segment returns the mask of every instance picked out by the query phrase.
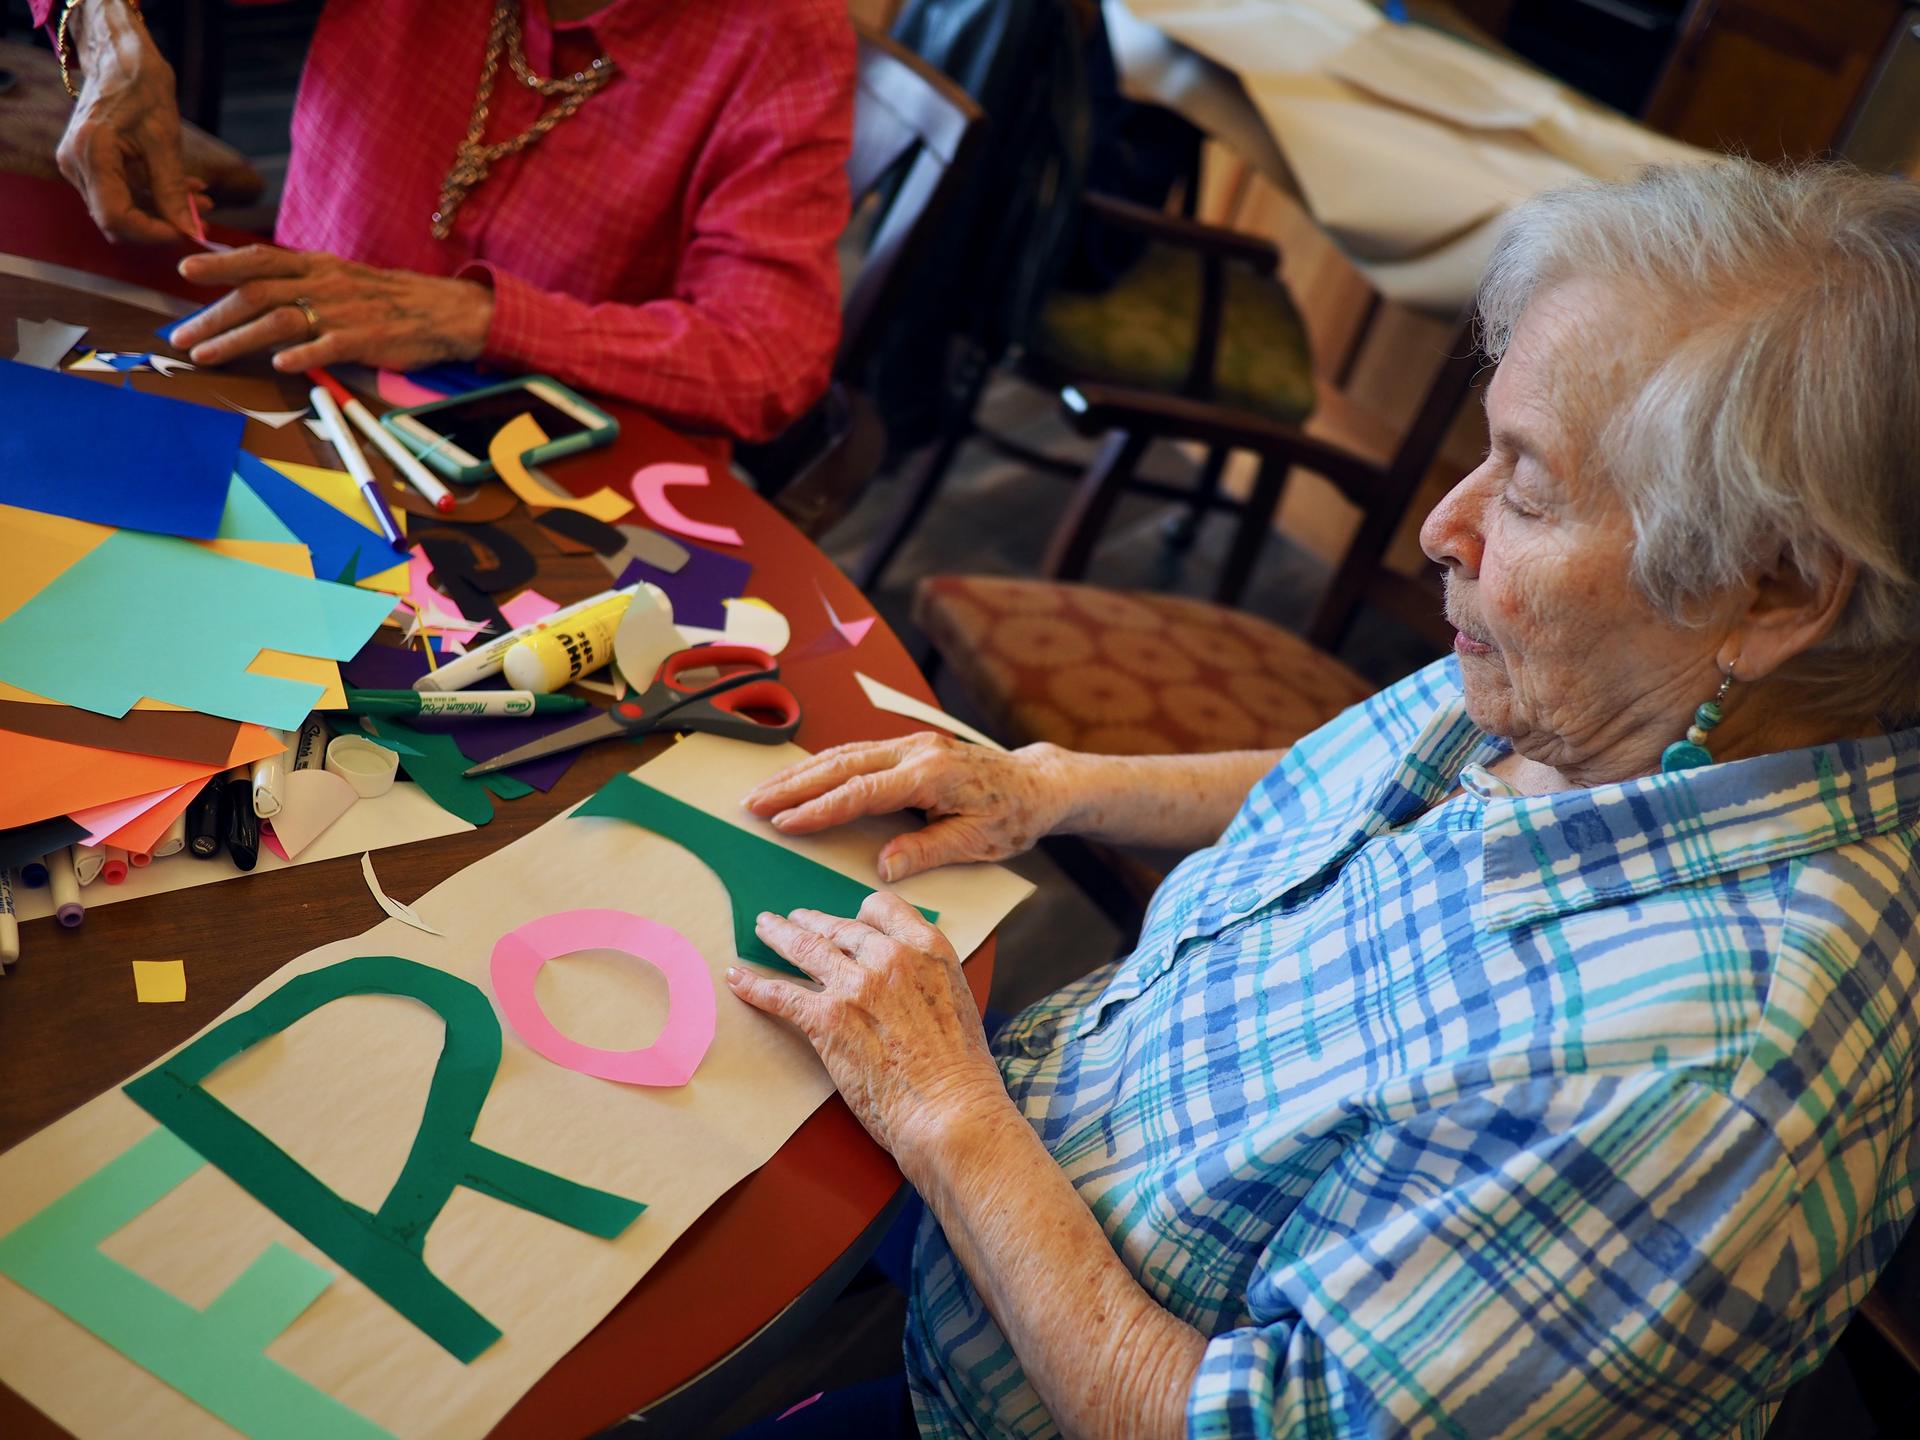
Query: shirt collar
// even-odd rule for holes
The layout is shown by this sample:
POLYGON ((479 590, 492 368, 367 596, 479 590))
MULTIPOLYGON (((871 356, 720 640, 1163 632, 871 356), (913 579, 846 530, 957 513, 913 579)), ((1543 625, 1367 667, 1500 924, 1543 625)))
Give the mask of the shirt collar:
POLYGON ((681 0, 617 0, 581 20, 554 27, 541 0, 522 9, 529 62, 537 70, 551 63, 553 36, 587 34, 617 66, 630 68, 648 50, 648 31, 663 13, 680 7, 681 0))
POLYGON ((1920 729, 1767 755, 1580 790, 1540 796, 1488 795, 1484 809, 1481 923, 1494 931, 1695 882, 1742 868, 1812 854, 1920 821, 1920 729))

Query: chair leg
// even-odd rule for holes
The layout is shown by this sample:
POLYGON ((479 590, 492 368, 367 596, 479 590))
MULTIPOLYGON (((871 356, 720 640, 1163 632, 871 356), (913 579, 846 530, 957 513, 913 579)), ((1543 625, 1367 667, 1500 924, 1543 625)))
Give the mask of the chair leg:
POLYGON ((964 423, 948 427, 928 449, 916 470, 904 481, 905 491, 898 506, 859 562, 853 578, 861 591, 870 593, 875 589, 890 564, 929 508, 958 450, 971 433, 971 427, 964 423))
POLYGON ((1237 605, 1272 527, 1273 519, 1290 465, 1285 459, 1269 455, 1261 463, 1252 492, 1242 513, 1240 526, 1216 584, 1215 598, 1220 604, 1237 605))
POLYGON ((1149 437, 1125 431, 1112 431, 1105 439, 1081 481, 1071 505, 1054 532, 1042 564, 1042 574, 1051 579, 1076 580, 1084 576, 1093 549, 1125 484, 1150 444, 1149 437))
POLYGON ((1210 448, 1197 476, 1192 499, 1186 511, 1169 521, 1163 538, 1170 549, 1182 552, 1189 550, 1195 542, 1199 529, 1218 498, 1224 467, 1232 452, 1227 446, 1215 446, 1210 448))

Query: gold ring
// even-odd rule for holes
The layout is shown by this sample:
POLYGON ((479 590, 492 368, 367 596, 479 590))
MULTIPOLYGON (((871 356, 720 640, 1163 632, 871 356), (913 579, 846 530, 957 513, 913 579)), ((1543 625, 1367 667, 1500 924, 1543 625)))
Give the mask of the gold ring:
POLYGON ((317 338, 321 332, 318 317, 310 301, 305 297, 296 297, 289 303, 303 314, 307 323, 309 340, 317 338))

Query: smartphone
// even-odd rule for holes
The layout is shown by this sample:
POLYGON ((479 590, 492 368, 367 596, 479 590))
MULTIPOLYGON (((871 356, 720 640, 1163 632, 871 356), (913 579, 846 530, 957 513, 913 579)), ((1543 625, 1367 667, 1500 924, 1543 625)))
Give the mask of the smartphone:
POLYGON ((550 441, 525 455, 526 462, 535 465, 610 442, 618 433, 617 421, 550 377, 530 376, 384 414, 380 422, 431 467, 456 482, 475 483, 494 473, 487 454, 491 440, 503 425, 522 414, 530 414, 550 441))

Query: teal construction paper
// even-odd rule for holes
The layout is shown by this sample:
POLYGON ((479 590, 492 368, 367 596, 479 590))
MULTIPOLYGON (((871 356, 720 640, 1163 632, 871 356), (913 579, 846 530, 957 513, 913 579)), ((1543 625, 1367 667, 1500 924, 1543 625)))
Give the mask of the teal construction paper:
POLYGON ((231 481, 217 537, 221 539, 269 541, 279 543, 303 543, 236 473, 231 481))
MULTIPOLYGON (((733 913, 736 953, 741 959, 799 973, 759 938, 755 927, 758 914, 769 911, 783 915, 800 906, 839 916, 854 917, 873 889, 830 868, 625 775, 618 775, 576 808, 573 817, 614 817, 648 829, 687 849, 716 873, 729 893, 733 913)), ((938 922, 938 912, 918 907, 929 923, 938 922)))
POLYGON ((230 719, 296 730, 324 692, 321 686, 247 672, 262 648, 342 661, 355 655, 394 606, 392 595, 308 579, 227 556, 175 538, 122 530, 108 537, 0 624, 0 679, 53 700, 118 718, 145 696, 230 719))
POLYGON ((264 1349, 332 1283, 330 1273, 276 1243, 264 1251, 204 1310, 196 1309, 98 1250, 100 1245, 205 1165, 204 1158, 164 1128, 137 1142, 0 1239, 0 1271, 159 1379, 245 1435, 323 1440, 376 1440, 390 1433, 265 1356, 264 1349))
POLYGON ((315 577, 350 584, 392 568, 406 559, 405 552, 396 552, 384 536, 359 524, 331 504, 253 456, 242 451, 236 462, 236 474, 298 539, 310 548, 315 577))
POLYGON ((102 524, 202 539, 216 536, 245 423, 242 415, 7 361, 0 361, 0 503, 102 524))
POLYGON ((502 1333, 432 1272, 423 1260, 428 1231, 459 1185, 602 1238, 616 1238, 646 1206, 558 1176, 477 1144, 471 1135, 501 1060, 502 1038, 492 1003, 478 987, 446 972, 392 955, 355 958, 294 977, 251 1008, 216 1026, 123 1088, 128 1096, 457 1359, 470 1363, 502 1333), (334 1000, 358 994, 388 994, 413 999, 437 1011, 446 1026, 444 1042, 410 1154, 377 1213, 344 1199, 203 1088, 202 1082, 222 1064, 334 1000))
POLYGON ((399 755, 401 770, 439 806, 476 827, 490 822, 495 812, 488 792, 502 800, 516 799, 532 793, 532 787, 515 777, 497 772, 470 779, 463 772, 475 763, 458 745, 454 735, 418 730, 390 717, 383 717, 361 725, 367 738, 399 755))

